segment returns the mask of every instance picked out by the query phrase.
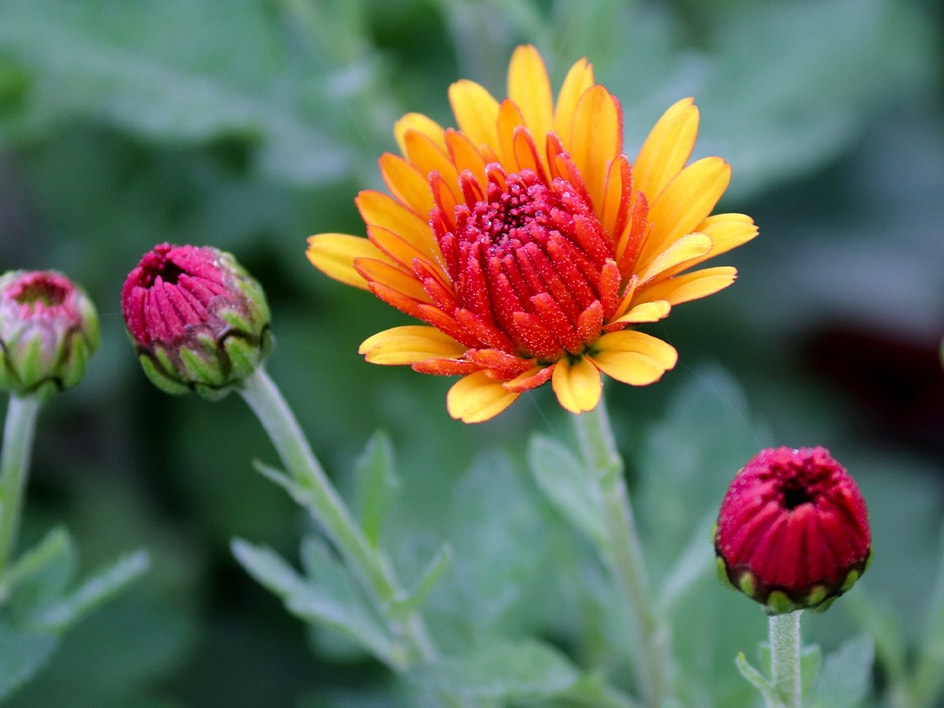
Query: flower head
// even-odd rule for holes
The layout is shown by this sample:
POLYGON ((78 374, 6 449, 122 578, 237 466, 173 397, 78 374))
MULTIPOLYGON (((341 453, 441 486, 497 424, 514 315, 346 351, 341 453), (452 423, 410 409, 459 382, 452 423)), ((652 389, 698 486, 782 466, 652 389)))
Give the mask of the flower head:
POLYGON ((715 535, 715 546, 721 578, 762 604, 769 613, 778 614, 804 608, 825 609, 837 597, 850 589, 865 570, 871 558, 871 538, 866 504, 854 480, 823 447, 794 449, 782 447, 760 451, 734 478, 722 502, 715 535))
POLYGON ((618 100, 594 80, 592 66, 584 59, 572 66, 554 103, 545 64, 533 46, 520 46, 513 54, 508 75, 508 99, 498 102, 481 85, 465 80, 452 84, 449 94, 458 129, 445 128, 421 114, 407 114, 394 127, 402 156, 384 153, 379 165, 390 194, 364 190, 355 201, 367 226, 367 239, 343 234, 321 234, 309 238, 308 258, 317 268, 344 283, 367 289, 389 304, 426 323, 385 330, 363 341, 360 351, 370 363, 413 366, 419 372, 463 376, 448 393, 449 414, 470 423, 496 416, 521 394, 550 380, 561 406, 575 414, 595 408, 601 396, 601 372, 630 385, 651 384, 676 364, 677 354, 671 345, 631 327, 667 317, 671 306, 714 293, 733 283, 736 273, 732 266, 685 271, 754 237, 758 231, 749 217, 739 214, 709 215, 729 183, 730 167, 717 156, 686 164, 694 146, 699 118, 691 98, 677 102, 659 119, 632 165, 622 151, 622 112, 618 100))
POLYGON ((84 375, 87 360, 98 346, 100 337, 98 317, 94 305, 85 292, 64 275, 51 271, 10 271, 0 277, 0 389, 22 396, 31 395, 43 398, 76 385, 84 375))
POLYGON ((263 289, 237 262, 231 254, 210 247, 176 246, 164 243, 145 254, 126 279, 121 296, 123 314, 127 328, 145 372, 154 384, 166 392, 178 394, 192 390, 209 399, 219 398, 250 375, 271 350, 270 315, 263 289))

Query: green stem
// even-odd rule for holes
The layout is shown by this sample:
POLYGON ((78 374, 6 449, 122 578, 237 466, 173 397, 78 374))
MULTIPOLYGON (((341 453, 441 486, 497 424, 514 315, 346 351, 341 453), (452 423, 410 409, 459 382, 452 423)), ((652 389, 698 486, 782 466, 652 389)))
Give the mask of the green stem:
POLYGON ((802 610, 788 613, 769 616, 769 635, 771 651, 771 662, 773 683, 784 708, 799 708, 801 704, 801 663, 800 617, 802 610))
MULTIPOLYGON (((390 602, 403 593, 391 569, 383 557, 374 550, 354 520, 317 460, 294 415, 275 384, 261 366, 244 381, 240 393, 261 422, 279 454, 283 463, 296 482, 308 492, 310 508, 349 566, 362 576, 382 607, 388 607, 390 602)), ((408 656, 393 658, 402 669, 416 659, 429 661, 435 658, 435 650, 419 615, 414 613, 401 621, 388 620, 394 634, 403 637, 409 646, 408 656)))
POLYGON ((35 397, 22 398, 15 395, 10 395, 3 437, 3 446, 0 452, 0 576, 15 549, 22 504, 22 498, 26 485, 37 416, 42 405, 42 400, 35 397))
POLYGON ((646 704, 653 708, 660 708, 668 697, 667 691, 668 651, 667 631, 657 616, 649 589, 640 541, 624 478, 623 462, 617 450, 613 433, 603 399, 594 410, 573 417, 579 442, 593 483, 598 485, 603 511, 606 538, 603 554, 632 614, 638 637, 637 681, 646 704))

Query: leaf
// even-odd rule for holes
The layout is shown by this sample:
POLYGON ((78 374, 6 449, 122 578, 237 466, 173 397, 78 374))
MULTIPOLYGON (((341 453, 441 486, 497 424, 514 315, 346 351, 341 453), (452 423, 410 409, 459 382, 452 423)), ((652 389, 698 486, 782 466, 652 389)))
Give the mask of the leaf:
POLYGON ((445 658, 410 670, 407 677, 428 689, 450 695, 491 700, 542 699, 549 698, 569 689, 579 680, 580 674, 567 658, 548 645, 535 641, 526 641, 515 643, 499 641, 478 646, 471 654, 461 658, 445 658))
POLYGON ((768 703, 768 705, 778 705, 780 701, 778 694, 774 686, 754 667, 748 662, 743 652, 739 652, 735 662, 738 670, 742 677, 746 680, 759 691, 768 703))
POLYGON ((4 700, 22 685, 29 681, 48 660, 58 644, 58 638, 54 635, 46 632, 24 631, 15 630, 5 623, 0 623, 0 696, 0 701, 4 700))
POLYGON ((379 543, 381 528, 393 494, 399 485, 395 472, 394 454, 389 435, 382 431, 377 431, 368 442, 363 453, 355 462, 355 477, 357 481, 361 506, 361 525, 365 535, 372 546, 376 548, 379 543))
POLYGON ((874 649, 872 639, 867 635, 862 634, 847 641, 834 652, 826 656, 822 672, 816 685, 810 704, 824 708, 854 708, 862 703, 871 690, 874 649))
POLYGON ((62 632, 79 619, 107 600, 121 592, 145 573, 150 568, 150 558, 147 552, 140 550, 122 558, 90 577, 80 586, 59 602, 45 611, 36 623, 41 627, 52 632, 62 632))
POLYGON ((451 547, 443 545, 423 570, 415 588, 404 596, 395 598, 390 609, 390 615, 394 618, 402 618, 417 610, 441 578, 449 566, 453 555, 451 547))
POLYGON ((699 580, 715 572, 715 556, 711 539, 711 532, 717 515, 712 511, 704 517, 701 523, 697 525, 689 543, 667 575, 659 590, 657 601, 661 613, 665 616, 669 614, 675 603, 681 601, 687 592, 691 590, 699 580))
POLYGON ((350 154, 318 128, 320 108, 329 100, 325 83, 313 90, 314 67, 296 66, 296 58, 279 48, 275 26, 258 3, 229 3, 212 0, 193 4, 182 0, 142 0, 132 3, 112 3, 105 0, 86 0, 80 4, 61 0, 39 0, 27 3, 0 1, 0 49, 32 74, 28 110, 33 122, 49 124, 81 117, 104 122, 155 140, 192 142, 234 137, 254 148, 255 164, 266 174, 303 185, 334 179, 350 169, 350 154), (232 52, 232 37, 239 37, 239 52, 232 52), (195 27, 212 27, 214 32, 195 32, 195 27))
POLYGON ((597 487, 588 481, 588 477, 580 461, 572 451, 562 444, 545 436, 535 435, 531 440, 528 451, 528 458, 531 471, 537 485, 559 512, 577 529, 588 536, 599 546, 604 545, 605 533, 603 526, 601 505, 597 487))
POLYGON ((301 576, 283 559, 269 548, 254 545, 236 538, 232 543, 233 554, 253 578, 282 599, 287 609, 297 617, 341 632, 358 642, 382 661, 392 663, 392 649, 390 640, 363 592, 347 568, 332 556, 325 545, 317 540, 310 538, 303 542, 301 556, 308 577, 301 576))
POLYGON ((57 527, 49 532, 38 544, 20 556, 4 578, 5 591, 12 594, 9 606, 10 615, 21 625, 28 625, 38 621, 49 607, 59 602, 74 577, 77 561, 74 544, 66 529, 57 527))

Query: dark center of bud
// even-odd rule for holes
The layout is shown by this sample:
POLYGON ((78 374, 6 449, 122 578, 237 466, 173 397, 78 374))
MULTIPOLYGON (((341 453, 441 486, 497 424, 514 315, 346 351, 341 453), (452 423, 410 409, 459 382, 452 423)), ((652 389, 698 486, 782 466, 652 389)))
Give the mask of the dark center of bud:
POLYGON ((812 503, 814 500, 808 489, 799 480, 791 480, 784 484, 782 491, 783 497, 783 505, 785 509, 792 510, 804 504, 812 503))
POLYGON ((13 299, 19 304, 29 306, 40 305, 50 308, 62 306, 68 297, 69 291, 66 286, 43 274, 41 274, 34 278, 25 279, 18 290, 13 295, 13 299))

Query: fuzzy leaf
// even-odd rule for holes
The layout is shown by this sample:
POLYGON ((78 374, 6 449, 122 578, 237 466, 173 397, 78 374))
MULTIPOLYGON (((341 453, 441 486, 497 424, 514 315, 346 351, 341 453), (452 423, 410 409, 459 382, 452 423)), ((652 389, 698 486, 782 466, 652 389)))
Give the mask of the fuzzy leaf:
POLYGON ((388 434, 379 430, 372 436, 360 457, 355 461, 355 476, 357 480, 361 507, 361 526, 368 541, 376 548, 379 543, 382 524, 389 506, 390 501, 399 483, 395 473, 394 451, 388 434))
POLYGON ((40 668, 46 663, 58 644, 58 638, 54 635, 46 632, 16 631, 3 622, 0 626, 0 664, 3 668, 0 672, 0 701, 6 699, 18 688, 31 679, 40 668))
POLYGON ((545 436, 536 435, 531 440, 528 452, 528 458, 531 471, 538 486, 560 513, 575 527, 599 545, 603 544, 605 535, 602 522, 601 506, 596 486, 588 482, 588 476, 582 468, 582 464, 568 447, 545 436))
POLYGON ((874 648, 872 638, 863 634, 848 640, 834 652, 826 656, 822 671, 809 704, 823 708, 853 708, 861 704, 869 693, 871 686, 872 669, 874 657, 874 648))
POLYGON ((480 646, 472 653, 462 658, 445 658, 409 671, 409 677, 426 688, 448 694, 481 699, 502 700, 539 699, 552 697, 572 687, 580 679, 580 674, 567 658, 549 646, 535 641, 517 643, 497 642, 480 646))

